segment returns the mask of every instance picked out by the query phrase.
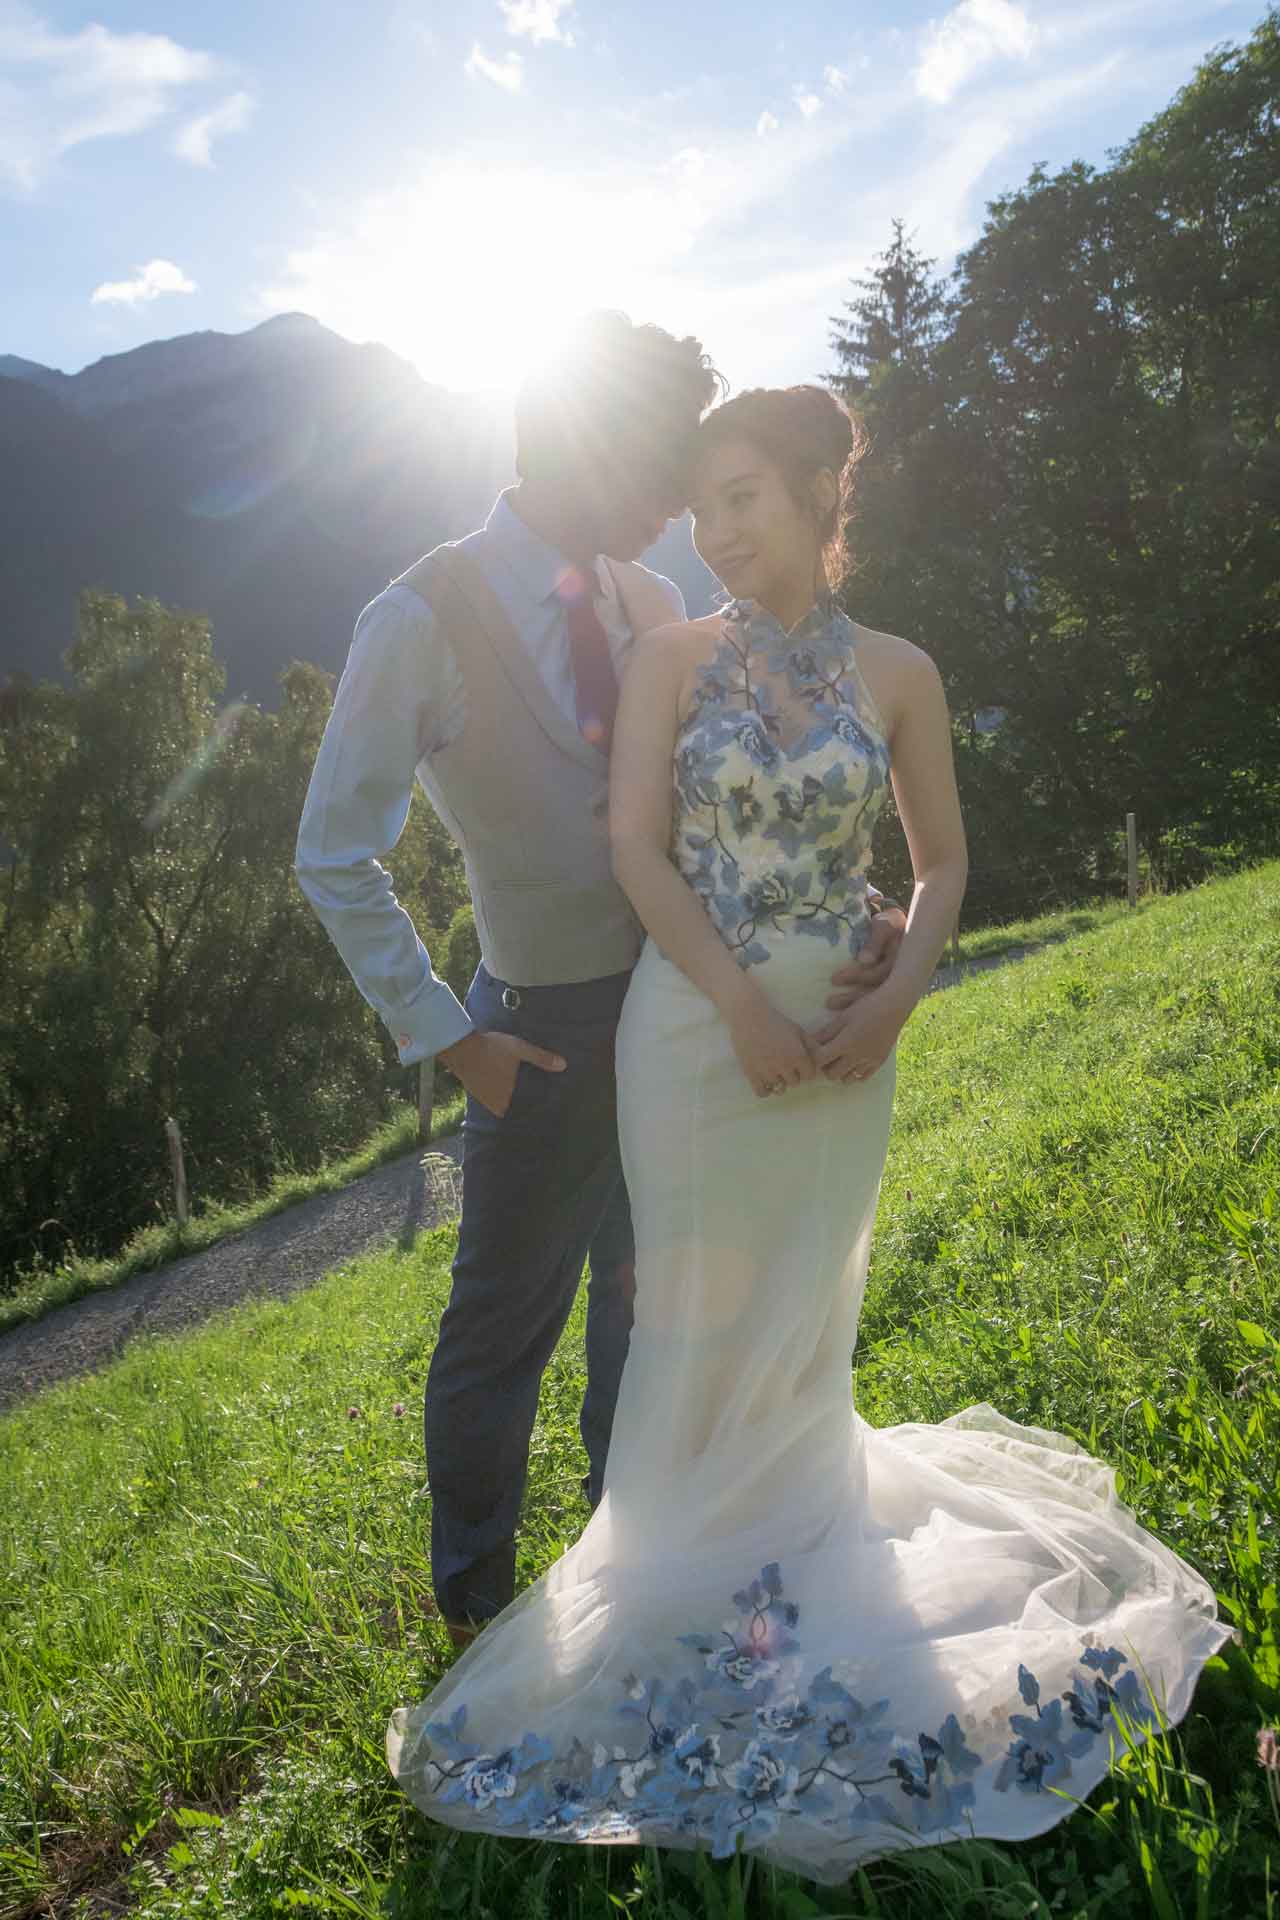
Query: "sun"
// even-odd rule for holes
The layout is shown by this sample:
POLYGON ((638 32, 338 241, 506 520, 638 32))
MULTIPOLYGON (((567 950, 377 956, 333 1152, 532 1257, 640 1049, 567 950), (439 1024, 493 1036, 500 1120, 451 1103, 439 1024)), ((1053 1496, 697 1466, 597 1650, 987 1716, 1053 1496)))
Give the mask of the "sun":
POLYGON ((380 341, 408 359, 430 381, 456 390, 515 389, 526 369, 550 349, 569 323, 590 308, 618 306, 640 318, 649 318, 644 235, 646 209, 631 206, 629 223, 605 183, 515 168, 477 168, 458 163, 436 163, 417 184, 364 205, 355 228, 290 256, 288 282, 267 295, 273 306, 306 310, 350 339, 380 341))

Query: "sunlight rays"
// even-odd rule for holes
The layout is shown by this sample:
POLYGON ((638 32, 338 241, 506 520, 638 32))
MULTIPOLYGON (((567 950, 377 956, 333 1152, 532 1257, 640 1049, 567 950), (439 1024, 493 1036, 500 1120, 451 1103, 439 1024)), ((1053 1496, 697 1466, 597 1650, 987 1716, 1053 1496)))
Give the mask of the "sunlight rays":
POLYGON ((655 299, 656 261, 686 251, 698 226, 688 187, 679 179, 617 192, 604 178, 578 180, 510 168, 482 170, 453 164, 434 168, 419 184, 366 205, 354 233, 290 253, 284 280, 262 292, 262 305, 271 310, 302 308, 350 338, 380 339, 417 365, 427 377, 456 388, 510 387, 551 348, 573 318, 592 306, 615 305, 646 316, 655 299))

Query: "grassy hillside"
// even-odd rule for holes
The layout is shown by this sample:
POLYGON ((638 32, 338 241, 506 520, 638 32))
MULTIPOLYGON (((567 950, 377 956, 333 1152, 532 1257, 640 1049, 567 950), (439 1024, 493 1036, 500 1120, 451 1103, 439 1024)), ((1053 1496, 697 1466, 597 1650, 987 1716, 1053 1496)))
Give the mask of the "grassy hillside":
MULTIPOLYGON (((17 1913, 269 1916, 302 1905, 333 1913, 575 1920, 894 1915, 1107 1920, 1280 1913, 1280 1841, 1253 1753, 1257 1728, 1280 1720, 1277 1514, 1280 1504, 1280 866, 1151 906, 923 1003, 901 1042, 898 1102, 856 1367, 855 1396, 873 1423, 937 1418, 984 1398, 1014 1418, 1065 1430, 1114 1463, 1138 1515, 1206 1573, 1240 1636, 1208 1670, 1180 1734, 1146 1749, 1054 1835, 1017 1849, 962 1844, 872 1866, 844 1891, 818 1894, 782 1874, 642 1853, 469 1840, 431 1827, 408 1808, 384 1770, 381 1741, 390 1707, 422 1694, 449 1655, 429 1601, 419 1395, 448 1282, 449 1230, 351 1265, 292 1303, 254 1305, 189 1338, 134 1350, 109 1373, 53 1392, 0 1423, 0 1474, 10 1494, 0 1518, 0 1908, 17 1913)), ((548 1372, 535 1441, 520 1574, 533 1575, 584 1521, 575 1417, 582 1369, 579 1314, 548 1372)))

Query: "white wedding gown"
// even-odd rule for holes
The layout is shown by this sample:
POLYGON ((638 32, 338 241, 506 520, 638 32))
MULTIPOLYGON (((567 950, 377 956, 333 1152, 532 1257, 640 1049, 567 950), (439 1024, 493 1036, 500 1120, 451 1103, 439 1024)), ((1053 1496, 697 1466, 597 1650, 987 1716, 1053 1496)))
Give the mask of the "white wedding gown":
MULTIPOLYGON (((982 1403, 939 1423, 872 1429, 852 1408, 850 1373, 893 1100, 895 1059, 863 1083, 814 1082, 767 1100, 751 1093, 716 1009, 649 940, 632 979, 618 1036, 620 1127, 637 1240, 637 1301, 601 1503, 577 1543, 480 1635, 423 1703, 392 1715, 386 1751, 402 1788, 432 1818, 467 1829, 553 1839, 753 1851, 822 1882, 840 1882, 868 1855, 960 1837, 1028 1838, 1063 1818, 1153 1717, 1182 1718, 1202 1666, 1228 1636, 1207 1584, 1117 1501, 1111 1471, 1061 1434, 1016 1425, 982 1403)), ((790 635, 753 603, 736 602, 676 748, 673 856, 727 940, 780 1009, 807 1026, 820 1017, 834 967, 867 937, 863 871, 889 768, 884 729, 856 659, 856 628, 841 614, 817 607, 790 635)))

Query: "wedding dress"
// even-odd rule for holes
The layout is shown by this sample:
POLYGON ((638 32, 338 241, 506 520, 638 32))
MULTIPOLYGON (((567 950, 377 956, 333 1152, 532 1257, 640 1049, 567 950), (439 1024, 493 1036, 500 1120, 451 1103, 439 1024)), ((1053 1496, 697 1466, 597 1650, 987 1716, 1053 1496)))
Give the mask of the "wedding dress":
MULTIPOLYGON (((461 1828, 552 1839, 752 1851, 821 1882, 837 1883, 871 1855, 963 1836, 1024 1839, 1059 1822, 1154 1721, 1185 1715, 1200 1668, 1228 1636, 1208 1585, 1118 1502, 1111 1470, 1061 1434, 1016 1424, 982 1403, 937 1423, 871 1428, 852 1407, 850 1372, 891 1114, 896 1057, 859 1084, 818 1080, 762 1100, 748 1086, 716 1007, 648 940, 627 993, 618 1039, 620 1130, 638 1248, 635 1316, 601 1503, 578 1542, 489 1625, 422 1703, 391 1717, 388 1762, 405 1791, 431 1817, 461 1828)), ((730 946, 778 1007, 805 1026, 820 1020, 832 970, 868 938, 864 869, 890 766, 886 732, 857 660, 857 628, 841 612, 819 606, 790 634, 754 602, 732 602, 675 750, 672 856, 730 946)))

